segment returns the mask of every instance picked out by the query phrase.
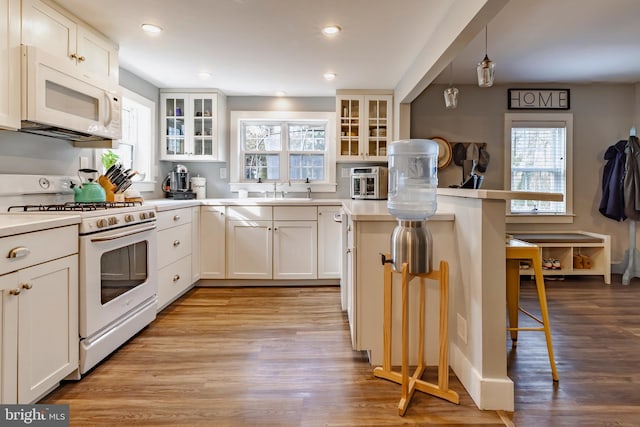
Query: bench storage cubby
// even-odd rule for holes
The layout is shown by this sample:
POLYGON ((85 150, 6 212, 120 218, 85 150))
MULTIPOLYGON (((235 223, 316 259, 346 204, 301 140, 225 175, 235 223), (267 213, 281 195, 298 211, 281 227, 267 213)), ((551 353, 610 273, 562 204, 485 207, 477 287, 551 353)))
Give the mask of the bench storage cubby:
MULTIPOLYGON (((544 269, 542 275, 602 275, 605 283, 610 284, 611 274, 610 235, 581 231, 559 232, 518 232, 509 233, 514 238, 536 244, 540 247, 542 259, 555 259, 559 261, 561 267, 544 269)), ((530 268, 521 268, 520 275, 532 275, 534 270, 530 268)))

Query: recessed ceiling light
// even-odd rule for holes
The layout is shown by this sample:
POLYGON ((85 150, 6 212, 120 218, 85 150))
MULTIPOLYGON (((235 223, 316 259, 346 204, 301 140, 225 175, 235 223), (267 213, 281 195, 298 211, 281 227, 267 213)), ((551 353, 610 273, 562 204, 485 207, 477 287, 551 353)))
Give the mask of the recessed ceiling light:
POLYGON ((284 91, 277 91, 276 94, 276 96, 280 97, 284 97, 286 94, 286 92, 284 91))
POLYGON ((330 72, 326 72, 328 73, 324 73, 323 76, 325 80, 330 81, 334 80, 336 76, 336 73, 330 72))
POLYGON ((205 80, 210 78, 211 77, 211 73, 207 72, 200 72, 199 71, 198 76, 201 80, 205 80))
POLYGON ((333 36, 337 34, 342 30, 340 26, 336 25, 331 25, 323 28, 321 31, 325 36, 333 36))
POLYGON ((162 32, 163 30, 162 28, 154 24, 142 24, 141 27, 145 32, 154 34, 162 32))

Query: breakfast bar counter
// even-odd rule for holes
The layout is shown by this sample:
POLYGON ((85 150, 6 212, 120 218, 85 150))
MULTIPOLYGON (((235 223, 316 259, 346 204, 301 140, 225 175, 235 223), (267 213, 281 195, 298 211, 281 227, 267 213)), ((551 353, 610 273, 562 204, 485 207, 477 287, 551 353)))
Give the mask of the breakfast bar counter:
MULTIPOLYGON (((449 262, 449 322, 450 366, 476 404, 481 409, 514 411, 514 382, 507 376, 506 317, 505 207, 508 199, 562 200, 562 194, 512 192, 499 190, 438 189, 438 212, 426 221, 432 236, 434 267, 441 260, 449 262)), ((371 365, 381 365, 383 358, 383 267, 380 254, 389 253, 391 233, 397 222, 386 210, 386 201, 359 201, 345 200, 342 205, 348 222, 344 247, 346 271, 347 307, 352 334, 352 343, 355 350, 367 351, 371 365)), ((437 365, 438 306, 439 292, 437 284, 427 281, 426 298, 427 315, 425 333, 427 365, 437 365)), ((395 316, 400 310, 399 286, 394 286, 394 323, 392 336, 400 338, 400 319, 395 316)), ((410 313, 418 313, 417 289, 410 289, 410 313)), ((396 341, 393 346, 393 362, 398 365, 400 359, 400 344, 396 341)), ((409 355, 416 355, 414 338, 409 345, 409 355)))

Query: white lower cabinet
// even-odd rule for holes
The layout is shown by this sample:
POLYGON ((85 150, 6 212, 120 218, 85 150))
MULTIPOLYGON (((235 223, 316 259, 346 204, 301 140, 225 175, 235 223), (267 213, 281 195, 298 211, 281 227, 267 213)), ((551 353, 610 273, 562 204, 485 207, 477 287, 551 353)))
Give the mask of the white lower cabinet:
MULTIPOLYGON (((25 404, 32 403, 45 394, 78 367, 78 258, 76 254, 33 266, 0 276, 1 303, 0 308, 1 344, 0 359, 0 404, 25 404)), ((74 227, 74 240, 78 241, 76 232, 74 227)))
POLYGON ((318 206, 317 227, 317 231, 318 271, 317 275, 318 279, 339 279, 341 275, 342 265, 342 227, 341 223, 334 220, 334 215, 341 215, 341 206, 318 206))
POLYGON ((224 279, 226 276, 226 206, 202 206, 200 210, 200 278, 205 279, 224 279))
POLYGON ((342 278, 341 286, 345 286, 346 306, 350 329, 353 349, 356 349, 357 339, 357 334, 355 318, 356 305, 356 275, 355 262, 356 258, 355 233, 355 224, 350 217, 346 216, 342 220, 346 222, 344 248, 345 255, 344 260, 346 264, 344 271, 345 277, 342 278))
POLYGON ((191 284, 191 258, 187 256, 177 260, 166 267, 159 270, 158 275, 159 286, 158 289, 158 307, 163 308, 179 296, 182 292, 187 290, 191 284))
POLYGON ((273 279, 317 279, 317 221, 274 221, 273 237, 273 279))
POLYGON ((285 279, 296 280, 317 279, 317 206, 229 206, 227 210, 227 279, 285 279))
POLYGON ((227 277, 231 279, 272 279, 272 220, 228 220, 227 225, 228 246, 227 267, 227 277))
POLYGON ((158 234, 157 238, 158 250, 158 310, 161 310, 187 291, 194 282, 192 272, 192 208, 183 208, 158 212, 158 234))
POLYGON ((191 207, 191 214, 192 218, 191 227, 191 283, 194 283, 199 280, 201 273, 200 265, 201 261, 200 256, 200 210, 200 206, 191 207))

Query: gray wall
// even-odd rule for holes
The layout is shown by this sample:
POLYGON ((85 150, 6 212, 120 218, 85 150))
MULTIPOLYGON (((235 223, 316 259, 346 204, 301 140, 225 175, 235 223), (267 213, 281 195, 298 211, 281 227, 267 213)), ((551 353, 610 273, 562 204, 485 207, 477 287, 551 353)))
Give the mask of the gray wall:
MULTIPOLYGON (((574 125, 573 193, 575 218, 573 224, 508 224, 508 230, 582 230, 610 234, 612 238, 612 260, 620 262, 629 243, 627 222, 621 223, 606 218, 598 212, 601 195, 601 184, 605 150, 620 139, 627 139, 631 125, 640 128, 637 108, 636 85, 620 84, 558 85, 519 85, 510 86, 498 85, 489 88, 480 88, 474 85, 460 85, 458 109, 446 110, 444 106, 443 91, 446 86, 436 85, 428 88, 412 103, 411 116, 411 138, 445 137, 449 142, 486 142, 491 158, 483 184, 483 188, 504 189, 504 113, 524 111, 507 109, 507 88, 512 87, 552 87, 571 89, 571 108, 568 112, 573 113, 574 125)), ((462 175, 461 168, 452 164, 438 173, 440 187, 461 183, 462 175)))
MULTIPOLYGON (((230 111, 297 111, 314 112, 335 111, 335 97, 299 97, 293 98, 281 97, 244 97, 232 96, 227 98, 227 122, 230 118, 230 111)), ((232 198, 238 195, 229 192, 229 157, 222 162, 182 162, 188 169, 191 176, 201 176, 207 178, 207 198, 232 198), (227 178, 221 178, 221 171, 224 167, 227 178)), ((322 198, 342 198, 349 197, 348 178, 341 178, 341 167, 351 168, 356 164, 346 164, 337 166, 338 193, 315 193, 313 197, 322 198)), ((165 176, 176 164, 176 162, 160 161, 161 176, 165 176)), ((229 141, 225 141, 227 148, 226 152, 229 153, 229 141)))

